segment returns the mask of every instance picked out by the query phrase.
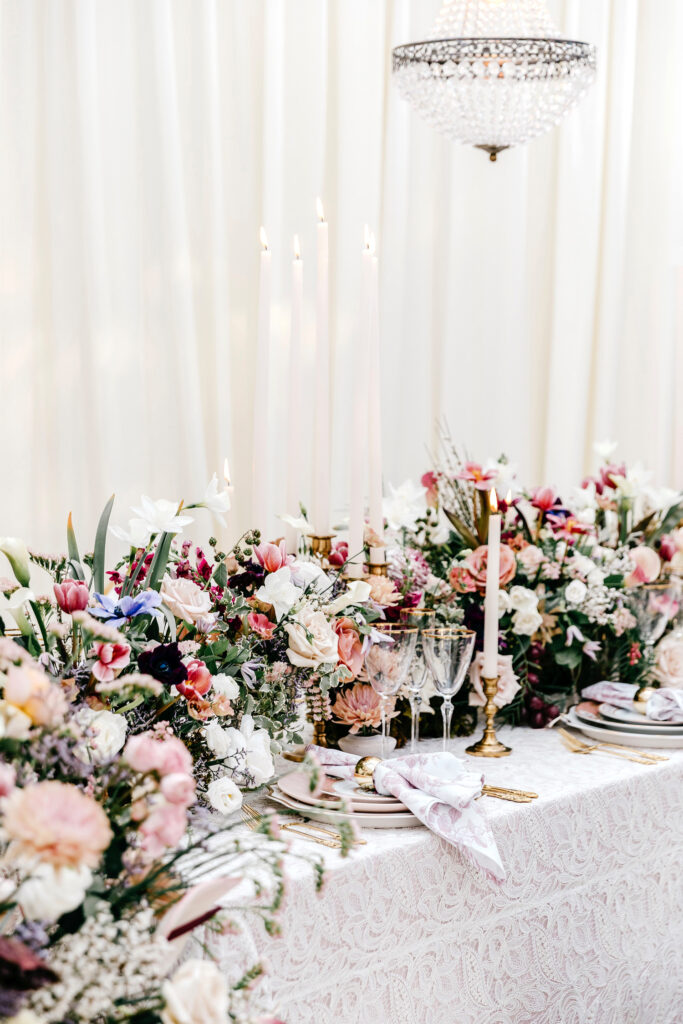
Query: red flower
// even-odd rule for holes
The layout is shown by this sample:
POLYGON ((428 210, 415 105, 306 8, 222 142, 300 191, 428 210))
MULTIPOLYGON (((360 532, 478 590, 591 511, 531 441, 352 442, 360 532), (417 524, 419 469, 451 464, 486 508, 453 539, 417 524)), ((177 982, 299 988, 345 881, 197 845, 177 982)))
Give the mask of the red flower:
POLYGON ((642 658, 642 654, 639 642, 633 642, 630 648, 629 655, 629 664, 632 666, 636 664, 642 658))
POLYGON ((275 625, 270 621, 266 615, 254 612, 250 612, 247 616, 247 621, 251 630, 256 633, 264 639, 271 639, 274 633, 275 625))
POLYGON ((331 553, 329 557, 329 564, 338 567, 343 566, 348 559, 349 552, 348 547, 348 543, 345 541, 337 541, 334 545, 331 553))
POLYGON ((194 701, 199 702, 201 697, 208 692, 211 686, 212 680, 211 674, 204 662, 199 659, 192 659, 186 664, 187 674, 187 682, 180 682, 176 683, 176 687, 181 694, 186 697, 188 701, 194 701))
POLYGON ((543 512, 546 512, 559 503, 559 498, 553 487, 538 487, 533 492, 531 498, 532 505, 543 512))

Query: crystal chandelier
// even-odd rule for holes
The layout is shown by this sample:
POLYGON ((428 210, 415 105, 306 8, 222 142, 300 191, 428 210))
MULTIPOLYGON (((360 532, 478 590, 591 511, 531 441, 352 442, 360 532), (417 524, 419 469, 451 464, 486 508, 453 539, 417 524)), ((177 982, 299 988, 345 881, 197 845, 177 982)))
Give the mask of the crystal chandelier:
POLYGON ((493 161, 501 150, 526 142, 556 126, 586 90, 595 77, 595 49, 590 44, 566 39, 556 29, 543 0, 445 0, 437 19, 432 40, 401 45, 393 49, 393 71, 400 93, 429 123, 452 140, 485 150, 493 161))

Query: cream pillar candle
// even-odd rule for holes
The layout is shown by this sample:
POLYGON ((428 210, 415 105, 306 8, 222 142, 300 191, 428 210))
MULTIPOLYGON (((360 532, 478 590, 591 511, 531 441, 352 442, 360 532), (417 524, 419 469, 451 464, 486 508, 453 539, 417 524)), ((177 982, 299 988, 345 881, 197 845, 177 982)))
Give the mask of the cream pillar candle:
POLYGON ((365 512, 365 495, 368 477, 367 438, 368 424, 368 374, 366 365, 370 318, 370 302, 372 275, 372 254, 369 229, 366 225, 364 243, 362 251, 361 286, 361 304, 360 317, 354 345, 353 362, 354 369, 353 382, 352 429, 350 467, 349 532, 348 540, 350 561, 347 567, 348 575, 355 579, 363 576, 365 512))
MULTIPOLYGON (((301 255, 298 236, 294 237, 294 258, 292 264, 292 285, 289 372, 288 456, 287 469, 286 511, 290 515, 298 515, 302 484, 300 469, 302 458, 301 414, 302 394, 301 382, 302 370, 303 270, 303 262, 301 255)), ((287 524, 285 533, 287 550, 289 554, 296 554, 298 546, 298 532, 295 527, 287 524)))
POLYGON ((321 200, 318 198, 316 310, 316 342, 314 398, 313 472, 311 513, 312 523, 315 534, 322 536, 330 534, 330 365, 329 342, 329 234, 321 200))
POLYGON ((498 511, 498 504, 495 490, 490 490, 489 496, 488 546, 487 557, 487 569, 485 599, 484 645, 483 674, 484 678, 494 678, 498 675, 499 591, 501 517, 498 511))
POLYGON ((368 373, 368 449, 369 469, 368 473, 369 503, 369 524, 380 543, 371 553, 371 561, 375 564, 384 561, 384 553, 381 546, 383 539, 382 485, 381 376, 378 287, 378 261, 374 251, 374 236, 370 235, 370 257, 368 321, 368 357, 367 361, 368 373))
POLYGON ((265 539, 268 529, 269 515, 270 441, 270 412, 269 389, 270 366, 271 310, 271 253, 263 226, 260 232, 261 243, 258 323, 255 369, 255 387, 253 399, 252 485, 252 525, 261 530, 265 539))

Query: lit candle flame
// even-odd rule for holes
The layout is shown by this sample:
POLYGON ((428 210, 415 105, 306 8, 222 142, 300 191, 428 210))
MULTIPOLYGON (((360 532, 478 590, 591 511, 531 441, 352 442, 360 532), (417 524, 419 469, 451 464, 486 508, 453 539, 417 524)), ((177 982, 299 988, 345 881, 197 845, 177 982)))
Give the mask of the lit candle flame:
POLYGON ((323 206, 321 198, 317 197, 316 201, 316 205, 317 215, 320 222, 324 222, 325 218, 323 206))
POLYGON ((228 458, 226 457, 224 461, 224 468, 223 473, 226 485, 230 486, 231 481, 230 474, 228 458))
POLYGON ((512 503, 512 493, 511 489, 507 492, 506 496, 505 501, 508 506, 512 503))
POLYGON ((364 228, 364 250, 370 250, 370 243, 371 235, 369 225, 365 223, 364 228))
POLYGON ((489 511, 494 514, 498 512, 498 502, 497 495, 495 489, 491 489, 489 492, 489 511))
POLYGON ((300 260, 301 256, 300 241, 297 233, 294 237, 294 256, 295 260, 300 260))
POLYGON ((269 247, 265 229, 262 225, 260 231, 260 241, 263 249, 267 251, 269 247))

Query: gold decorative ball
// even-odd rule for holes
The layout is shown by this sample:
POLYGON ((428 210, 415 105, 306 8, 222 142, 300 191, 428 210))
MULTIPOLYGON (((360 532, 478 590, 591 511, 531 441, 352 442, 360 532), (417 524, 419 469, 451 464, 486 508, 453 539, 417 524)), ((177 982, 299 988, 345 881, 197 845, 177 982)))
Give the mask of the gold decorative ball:
POLYGON ((355 767, 354 774, 354 779, 359 787, 370 790, 374 789, 373 776, 375 768, 381 763, 381 759, 376 756, 365 756, 360 758, 355 767))
POLYGON ((638 711, 644 714, 646 713, 646 707, 647 703, 653 694, 657 692, 656 687, 646 686, 642 686, 637 692, 634 698, 634 710, 638 711))

